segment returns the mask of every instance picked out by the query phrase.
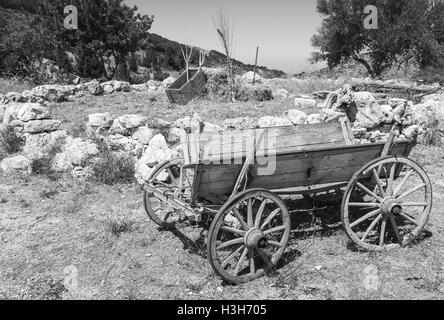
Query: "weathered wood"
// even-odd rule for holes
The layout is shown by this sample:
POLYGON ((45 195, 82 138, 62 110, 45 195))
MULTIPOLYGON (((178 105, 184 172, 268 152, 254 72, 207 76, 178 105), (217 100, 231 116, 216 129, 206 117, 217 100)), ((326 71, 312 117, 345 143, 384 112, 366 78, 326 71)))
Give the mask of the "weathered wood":
POLYGON ((329 123, 327 124, 321 124, 305 125, 258 129, 242 130, 196 134, 191 134, 189 138, 190 144, 190 164, 201 163, 209 164, 213 163, 220 164, 242 164, 243 160, 254 145, 256 136, 264 133, 264 138, 257 147, 256 152, 256 156, 275 155, 305 151, 323 149, 327 146, 338 146, 346 144, 345 135, 346 129, 342 127, 340 123, 329 123))
POLYGON ((207 81, 206 75, 204 73, 201 69, 187 69, 176 81, 166 88, 166 94, 169 99, 171 103, 187 104, 189 102, 194 98, 202 93, 207 81))
MULTIPOLYGON (((355 145, 329 148, 307 152, 300 152, 289 154, 276 156, 276 169, 269 174, 265 175, 260 173, 261 166, 256 163, 251 167, 248 188, 265 188, 271 190, 275 190, 296 187, 306 187, 324 184, 348 181, 353 175, 358 170, 369 161, 379 157, 385 144, 381 144, 355 145)), ((203 166, 199 192, 201 196, 209 195, 221 195, 230 194, 235 184, 238 175, 242 167, 241 165, 210 165, 208 166, 203 166)), ((409 151, 409 144, 405 142, 392 147, 391 155, 398 155, 407 156, 409 151)))

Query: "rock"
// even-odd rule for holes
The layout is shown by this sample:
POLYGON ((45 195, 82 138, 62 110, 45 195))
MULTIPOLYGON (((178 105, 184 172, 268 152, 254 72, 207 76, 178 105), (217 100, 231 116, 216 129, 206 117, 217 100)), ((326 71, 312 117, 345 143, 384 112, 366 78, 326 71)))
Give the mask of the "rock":
POLYGON ((57 120, 34 120, 32 121, 26 122, 24 126, 24 132, 27 133, 34 133, 49 132, 58 130, 61 124, 61 121, 57 120))
POLYGON ((132 134, 131 129, 137 129, 138 127, 145 126, 147 122, 147 118, 145 116, 134 114, 130 115, 126 115, 119 117, 114 120, 113 124, 110 129, 110 134, 117 134, 128 135, 132 134))
POLYGON ((89 125, 95 127, 109 128, 113 125, 114 117, 108 112, 104 113, 100 113, 90 114, 88 117, 88 121, 89 125))
POLYGON ((392 107, 389 105, 381 105, 381 109, 384 116, 385 117, 384 122, 388 124, 392 123, 394 120, 394 115, 392 107))
POLYGON ((148 180, 149 176, 156 166, 165 161, 170 160, 178 156, 175 152, 169 149, 164 137, 158 133, 152 140, 140 159, 137 162, 135 168, 135 177, 140 184, 144 183, 148 180))
POLYGON ((48 102, 61 102, 65 101, 68 96, 75 93, 73 89, 74 87, 67 86, 51 85, 43 85, 33 88, 31 91, 33 96, 38 97, 48 102))
POLYGON ((85 140, 80 138, 75 138, 73 139, 69 137, 66 144, 62 149, 63 153, 65 153, 67 159, 71 164, 76 165, 81 165, 92 156, 97 155, 99 152, 98 146, 94 143, 85 140))
POLYGON ((143 127, 139 127, 136 132, 132 135, 132 139, 137 140, 142 144, 144 145, 148 145, 151 140, 154 136, 155 134, 155 130, 147 127, 145 126, 141 126, 143 127))
POLYGON ((104 89, 103 86, 100 85, 99 81, 95 80, 93 80, 87 84, 87 89, 90 94, 98 96, 98 95, 102 95, 104 93, 104 89))
POLYGON ((319 114, 311 114, 309 115, 308 115, 307 119, 307 123, 310 124, 317 124, 322 123, 322 116, 319 114))
POLYGON ((18 120, 18 113, 21 108, 23 105, 19 103, 11 103, 7 105, 6 106, 3 116, 3 124, 6 126, 8 126, 12 121, 17 120, 18 120))
POLYGON ((22 107, 18 110, 17 115, 17 119, 21 121, 26 122, 33 120, 39 120, 46 119, 50 118, 50 111, 45 107, 40 104, 36 103, 26 103, 22 105, 22 107))
POLYGON ((379 104, 371 93, 367 92, 356 92, 353 94, 354 100, 354 107, 356 107, 356 110, 351 109, 351 108, 347 110, 347 115, 352 123, 356 121, 359 122, 360 126, 364 128, 369 129, 374 128, 380 125, 385 119, 384 115, 381 108, 379 104))
POLYGON ((394 109, 398 107, 399 105, 403 105, 406 106, 407 104, 407 100, 398 98, 392 98, 388 100, 388 104, 394 109))
POLYGON ((366 132, 367 134, 367 129, 363 128, 354 128, 353 127, 352 132, 354 136, 354 138, 358 139, 362 139, 365 138, 366 132))
POLYGON ((76 179, 85 181, 86 180, 90 179, 93 175, 94 173, 92 168, 91 167, 87 167, 77 166, 78 167, 74 167, 71 172, 71 176, 76 179))
POLYGON ((293 110, 286 111, 284 114, 291 122, 294 125, 306 124, 308 122, 308 118, 306 114, 303 112, 302 111, 293 109, 293 110))
POLYGON ((291 126, 293 125, 292 121, 288 118, 278 117, 266 116, 259 119, 258 124, 259 128, 279 127, 280 126, 291 126))
POLYGON ((5 99, 10 102, 14 102, 16 103, 20 102, 21 98, 21 93, 15 92, 9 92, 5 94, 5 99))
POLYGON ((26 156, 32 160, 41 159, 49 156, 58 149, 61 151, 62 146, 65 144, 68 136, 66 132, 62 130, 58 130, 50 133, 44 133, 32 135, 27 135, 25 145, 23 151, 26 156))
POLYGON ((316 100, 310 99, 299 98, 295 98, 294 103, 296 108, 315 108, 317 107, 317 103, 316 100))
POLYGON ((130 83, 123 81, 115 81, 114 84, 114 91, 119 92, 129 92, 131 91, 131 87, 130 83))
POLYGON ((143 149, 143 144, 141 143, 137 140, 131 139, 130 137, 124 136, 120 134, 113 134, 115 135, 111 135, 107 138, 107 142, 110 147, 114 150, 127 152, 131 152, 132 154, 137 155, 141 153, 143 149))
POLYGON ((436 127, 439 130, 444 131, 444 102, 439 101, 435 101, 429 100, 428 102, 412 106, 412 117, 414 124, 418 124, 424 129, 432 127, 436 127))
POLYGON ((258 126, 257 125, 256 121, 250 118, 246 117, 243 118, 227 119, 226 119, 223 124, 224 128, 227 129, 231 129, 242 130, 255 128, 258 126))
MULTIPOLYGON (((133 84, 135 85, 131 85, 131 90, 135 91, 140 92, 146 91, 148 89, 146 84, 133 84)), ((157 90, 157 87, 156 88, 157 90)))
POLYGON ((168 86, 175 82, 176 80, 177 79, 173 77, 169 77, 167 78, 162 82, 163 86, 167 87, 168 86))
POLYGON ((223 131, 223 128, 218 125, 207 122, 204 122, 203 132, 218 132, 223 131))
POLYGON ((1 161, 0 166, 2 170, 9 173, 13 173, 19 171, 25 171, 31 174, 32 160, 22 155, 18 155, 12 157, 6 158, 1 161))
POLYGON ((282 101, 288 100, 289 94, 288 90, 282 88, 277 90, 276 90, 272 93, 275 100, 282 101))
POLYGON ((334 122, 338 121, 339 118, 343 117, 347 117, 346 113, 330 109, 326 109, 321 111, 321 122, 326 123, 334 122))
POLYGON ((184 138, 186 134, 186 131, 182 129, 173 127, 174 128, 170 128, 168 135, 168 139, 167 139, 169 144, 174 145, 181 142, 184 138))
POLYGON ((421 103, 434 102, 444 102, 444 93, 435 93, 437 94, 432 94, 422 97, 421 102, 421 103))
POLYGON ((114 86, 111 84, 107 83, 103 83, 102 85, 104 93, 105 94, 110 94, 114 93, 114 86))
POLYGON ((417 141, 418 136, 422 133, 422 129, 417 125, 412 125, 412 126, 404 128, 402 131, 402 133, 406 138, 408 140, 414 142, 412 141, 417 141))
POLYGON ((63 153, 57 153, 54 157, 51 165, 52 169, 58 172, 63 172, 68 171, 73 169, 73 165, 68 156, 66 153, 62 152, 63 153))
POLYGON ((201 132, 204 126, 204 124, 202 121, 200 116, 196 113, 192 116, 193 117, 189 116, 182 118, 181 118, 175 121, 174 125, 178 128, 186 130, 191 130, 192 133, 197 133, 201 132))
POLYGON ((263 77, 261 76, 256 72, 256 74, 255 75, 253 71, 249 71, 242 75, 241 79, 247 82, 248 83, 252 83, 254 78, 255 82, 256 83, 260 83, 263 81, 263 77))

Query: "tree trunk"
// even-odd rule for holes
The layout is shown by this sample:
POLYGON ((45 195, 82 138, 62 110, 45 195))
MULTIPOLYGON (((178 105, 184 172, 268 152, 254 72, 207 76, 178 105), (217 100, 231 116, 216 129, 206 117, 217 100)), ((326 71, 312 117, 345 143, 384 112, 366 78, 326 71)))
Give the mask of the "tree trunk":
POLYGON ((364 59, 358 56, 359 55, 355 53, 354 52, 352 56, 354 60, 362 64, 367 70, 371 78, 375 78, 377 76, 375 72, 368 62, 364 59))

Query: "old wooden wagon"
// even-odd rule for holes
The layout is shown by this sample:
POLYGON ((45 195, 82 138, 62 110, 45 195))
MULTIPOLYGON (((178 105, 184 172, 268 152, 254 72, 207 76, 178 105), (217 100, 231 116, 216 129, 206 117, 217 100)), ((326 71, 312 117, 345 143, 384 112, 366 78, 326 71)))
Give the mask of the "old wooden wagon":
POLYGON ((195 69, 190 68, 183 72, 176 81, 166 88, 166 94, 168 98, 171 103, 176 103, 184 105, 191 101, 194 97, 201 95, 205 87, 207 81, 207 77, 201 68, 195 69))
POLYGON ((341 194, 341 222, 348 237, 361 249, 379 251, 408 245, 419 236, 426 224, 432 207, 432 190, 430 181, 425 171, 408 157, 414 144, 407 142, 393 143, 394 133, 390 135, 387 143, 355 144, 348 121, 341 120, 337 123, 306 125, 210 133, 188 134, 184 142, 184 158, 172 160, 160 165, 154 171, 145 187, 144 200, 146 210, 151 220, 163 227, 170 227, 185 220, 199 222, 211 222, 206 240, 208 260, 215 272, 228 282, 243 283, 260 277, 274 269, 285 251, 292 230, 288 201, 295 195, 313 195, 333 190, 341 194))

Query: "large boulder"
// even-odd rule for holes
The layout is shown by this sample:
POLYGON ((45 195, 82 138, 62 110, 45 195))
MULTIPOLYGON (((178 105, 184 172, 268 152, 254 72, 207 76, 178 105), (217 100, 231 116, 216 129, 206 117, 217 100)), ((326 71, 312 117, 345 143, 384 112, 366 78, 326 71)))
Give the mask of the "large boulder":
POLYGON ((361 127, 368 129, 374 128, 379 126, 385 119, 383 112, 380 105, 371 93, 367 92, 355 92, 353 95, 354 101, 353 105, 347 110, 347 115, 352 122, 357 121, 361 127), (351 109, 355 107, 355 110, 351 109))
POLYGON ((165 161, 170 160, 178 156, 177 153, 170 149, 169 149, 166 141, 163 135, 157 134, 150 142, 147 148, 144 152, 142 156, 137 162, 135 166, 135 177, 140 184, 146 183, 150 175, 157 165, 165 161))
POLYGON ((115 151, 119 151, 127 153, 131 153, 133 155, 138 155, 143 151, 144 145, 140 142, 137 140, 135 140, 130 137, 119 134, 114 134, 109 136, 108 136, 106 141, 110 148, 115 151))
POLYGON ((133 132, 132 139, 139 141, 140 143, 144 145, 148 145, 151 140, 155 135, 155 130, 146 126, 141 126, 143 127, 139 127, 134 133, 133 132))
POLYGON ((49 109, 37 103, 24 103, 20 108, 17 113, 17 119, 21 121, 26 122, 34 120, 39 120, 46 119, 50 118, 50 113, 49 109))
POLYGON ((100 113, 90 114, 88 117, 88 124, 93 127, 109 128, 113 125, 114 118, 111 113, 107 112, 105 113, 100 113))
POLYGON ((98 146, 95 143, 87 141, 81 138, 74 138, 68 137, 66 144, 63 146, 62 151, 65 155, 65 159, 69 161, 72 165, 80 165, 82 164, 91 157, 97 155, 99 152, 98 146))
POLYGON ((218 132, 223 131, 223 128, 221 126, 207 122, 204 122, 203 132, 218 132))
POLYGON ((306 113, 302 112, 303 111, 293 109, 293 110, 286 111, 284 114, 291 122, 292 124, 296 125, 305 124, 308 122, 308 118, 306 113))
POLYGON ((32 160, 22 155, 19 155, 7 158, 6 158, 1 161, 0 166, 2 170, 9 173, 13 173, 19 171, 24 171, 30 173, 31 173, 32 161, 32 160))
POLYGON ((110 129, 110 134, 117 134, 128 135, 132 134, 134 130, 131 129, 137 129, 138 127, 145 126, 147 122, 147 117, 141 115, 133 114, 131 115, 126 115, 119 117, 114 120, 113 124, 110 129))
POLYGON ((224 128, 227 129, 233 129, 240 130, 256 128, 257 127, 257 123, 254 119, 247 117, 243 117, 245 118, 226 119, 223 124, 224 128))
POLYGON ((431 127, 435 127, 440 130, 444 132, 444 101, 429 100, 429 101, 411 107, 412 111, 412 116, 414 124, 418 124, 425 129, 431 127))
POLYGON ((165 79, 162 83, 163 86, 166 87, 170 85, 176 81, 176 78, 172 77, 169 77, 165 79))
POLYGON ((70 95, 74 94, 72 87, 67 86, 51 85, 43 85, 33 88, 31 91, 33 96, 38 97, 48 102, 61 102, 66 101, 66 98, 70 95))
POLYGON ((65 144, 68 136, 66 132, 67 131, 59 130, 49 133, 44 133, 31 135, 27 135, 25 145, 23 149, 24 154, 29 158, 33 160, 45 158, 60 151, 65 144))
POLYGON ((285 89, 281 88, 276 90, 272 93, 275 100, 280 101, 284 101, 288 99, 290 95, 289 91, 285 89))
POLYGON ((288 118, 280 117, 267 116, 260 118, 258 121, 258 127, 261 128, 277 127, 282 126, 291 126, 293 125, 292 121, 288 118))
POLYGON ((50 132, 58 130, 61 124, 61 121, 57 120, 52 120, 46 119, 48 120, 35 120, 27 122, 24 125, 24 132, 27 133, 33 133, 31 134, 46 132, 50 132))

